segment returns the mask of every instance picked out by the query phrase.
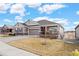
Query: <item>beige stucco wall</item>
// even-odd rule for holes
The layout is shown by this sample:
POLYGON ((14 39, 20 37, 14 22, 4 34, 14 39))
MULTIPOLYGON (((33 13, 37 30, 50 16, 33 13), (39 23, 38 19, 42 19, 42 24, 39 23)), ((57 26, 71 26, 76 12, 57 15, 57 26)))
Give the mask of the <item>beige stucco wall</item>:
POLYGON ((27 33, 26 29, 28 28, 23 25, 19 23, 17 24, 16 24, 14 29, 14 33, 27 33), (23 30, 18 32, 17 32, 18 28, 21 30, 23 30))
POLYGON ((40 33, 40 26, 30 26, 29 29, 29 34, 32 35, 39 35, 40 33))
POLYGON ((64 39, 75 39, 75 31, 73 32, 65 32, 64 37, 64 39))
POLYGON ((29 29, 40 29, 40 26, 29 26, 29 29))

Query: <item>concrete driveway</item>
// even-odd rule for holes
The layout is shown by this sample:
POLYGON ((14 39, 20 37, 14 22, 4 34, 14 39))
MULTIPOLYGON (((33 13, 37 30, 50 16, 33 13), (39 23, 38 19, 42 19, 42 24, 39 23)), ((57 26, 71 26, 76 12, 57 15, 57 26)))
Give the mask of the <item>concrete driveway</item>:
POLYGON ((0 42, 1 41, 6 43, 11 41, 23 39, 29 37, 28 35, 22 35, 24 36, 20 35, 18 36, 14 36, 8 37, 0 38, 0 42))
POLYGON ((0 41, 0 55, 3 56, 36 56, 38 55, 28 52, 27 52, 23 50, 17 48, 9 45, 0 41))
POLYGON ((3 56, 38 56, 38 55, 31 53, 27 51, 25 51, 21 49, 19 49, 15 47, 9 45, 6 43, 16 40, 20 40, 30 37, 28 36, 24 35, 26 36, 22 35, 24 36, 16 36, 10 37, 0 38, 0 55, 3 56))

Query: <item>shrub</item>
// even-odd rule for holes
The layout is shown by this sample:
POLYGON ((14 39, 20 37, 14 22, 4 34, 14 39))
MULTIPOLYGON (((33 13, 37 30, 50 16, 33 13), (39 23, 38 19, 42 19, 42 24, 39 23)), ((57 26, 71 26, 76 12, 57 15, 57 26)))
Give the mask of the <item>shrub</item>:
POLYGON ((11 36, 15 36, 15 34, 8 34, 11 36))
POLYGON ((73 56, 79 56, 79 52, 76 48, 75 51, 74 51, 70 54, 73 56))

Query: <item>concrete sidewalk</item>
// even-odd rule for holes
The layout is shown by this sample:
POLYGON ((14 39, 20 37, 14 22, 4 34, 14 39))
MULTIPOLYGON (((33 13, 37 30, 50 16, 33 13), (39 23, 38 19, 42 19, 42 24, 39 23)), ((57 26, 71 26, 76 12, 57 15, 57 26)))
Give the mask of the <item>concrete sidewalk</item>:
POLYGON ((0 41, 3 42, 7 43, 12 41, 17 40, 25 39, 29 37, 36 37, 38 36, 33 36, 29 35, 31 36, 25 35, 20 35, 18 36, 14 36, 10 37, 0 38, 0 41))
POLYGON ((3 56, 38 56, 38 55, 28 52, 25 51, 11 46, 7 44, 0 41, 0 55, 3 56))
POLYGON ((10 36, 12 37, 8 37, 0 38, 1 43, 2 42, 6 42, 4 43, 10 42, 16 40, 24 39, 28 37, 29 36, 10 36))

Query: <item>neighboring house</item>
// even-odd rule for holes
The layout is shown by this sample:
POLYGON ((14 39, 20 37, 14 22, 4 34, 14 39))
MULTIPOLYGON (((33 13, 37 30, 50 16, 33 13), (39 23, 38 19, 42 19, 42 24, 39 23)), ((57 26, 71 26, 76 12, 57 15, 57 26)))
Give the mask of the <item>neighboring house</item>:
POLYGON ((47 32, 51 32, 53 34, 51 36, 55 38, 63 38, 64 34, 64 29, 60 24, 53 22, 45 20, 36 21, 30 20, 29 20, 24 23, 18 23, 15 25, 15 29, 14 33, 20 35, 20 34, 33 35, 47 35, 47 32))
POLYGON ((75 29, 75 38, 78 39, 79 39, 79 25, 77 25, 75 29))
POLYGON ((71 39, 75 39, 75 31, 66 31, 64 34, 64 39, 68 39, 67 40, 71 39))
POLYGON ((14 28, 15 27, 11 26, 4 25, 1 29, 1 33, 4 34, 9 34, 13 33, 14 29, 14 28))

